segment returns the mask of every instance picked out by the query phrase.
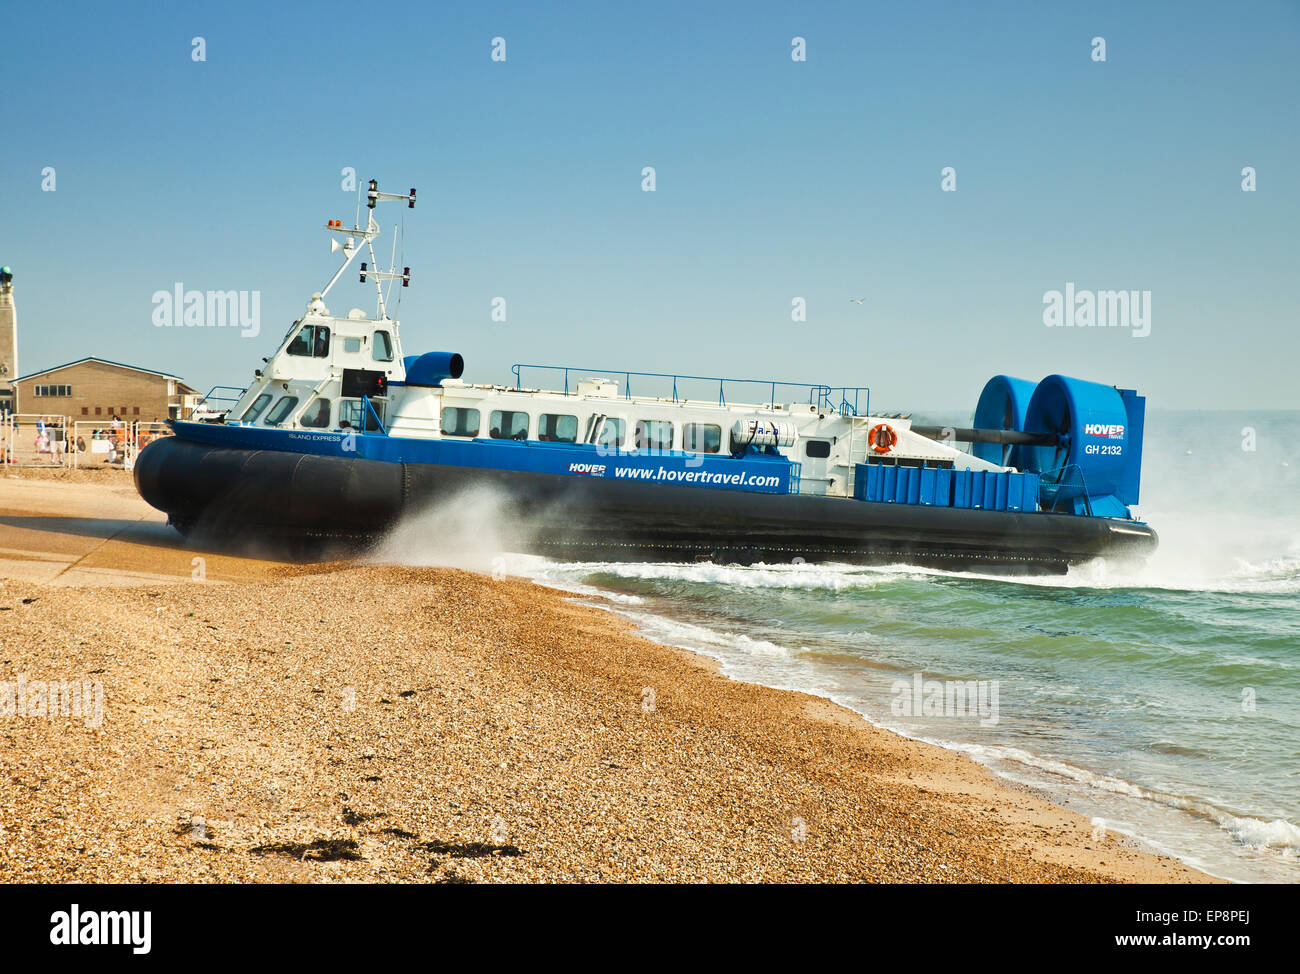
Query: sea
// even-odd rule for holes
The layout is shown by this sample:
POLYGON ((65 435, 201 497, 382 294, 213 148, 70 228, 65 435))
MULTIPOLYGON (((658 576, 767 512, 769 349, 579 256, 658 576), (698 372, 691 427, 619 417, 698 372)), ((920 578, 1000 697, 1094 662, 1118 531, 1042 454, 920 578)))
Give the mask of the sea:
MULTIPOLYGON (((1222 878, 1242 882, 1300 882, 1300 436, 1300 412, 1152 412, 1148 415, 1139 516, 1161 536, 1158 552, 1144 564, 1090 563, 1061 576, 1025 578, 893 566, 868 568, 841 564, 573 563, 507 553, 494 555, 494 568, 569 590, 578 598, 599 594, 653 639, 708 655, 732 678, 822 695, 893 731, 961 752, 1007 779, 1030 785, 1102 828, 1222 878)), ((423 529, 397 542, 387 557, 433 564, 423 529)), ((966 426, 969 416, 931 416, 917 421, 966 426)))

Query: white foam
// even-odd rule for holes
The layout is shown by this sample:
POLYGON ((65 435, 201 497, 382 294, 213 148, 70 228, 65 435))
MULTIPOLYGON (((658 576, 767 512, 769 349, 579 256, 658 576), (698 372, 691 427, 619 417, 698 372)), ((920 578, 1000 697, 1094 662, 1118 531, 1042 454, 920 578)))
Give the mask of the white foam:
POLYGON ((858 588, 870 588, 911 576, 921 577, 920 570, 907 566, 872 568, 839 564, 772 564, 760 563, 750 566, 720 565, 709 562, 695 563, 633 563, 572 563, 548 566, 544 571, 554 573, 557 569, 573 574, 603 573, 626 579, 657 581, 676 581, 736 588, 814 590, 837 591, 858 588))
POLYGON ((1277 850, 1288 856, 1293 856, 1300 852, 1300 827, 1282 819, 1267 821, 1246 817, 1236 817, 1229 815, 1219 817, 1219 826, 1226 830, 1240 843, 1251 848, 1277 850))
POLYGON ((658 642, 703 653, 724 662, 735 662, 735 654, 743 658, 758 657, 787 660, 793 658, 796 650, 765 640, 753 638, 745 634, 712 629, 650 613, 625 611, 620 613, 635 622, 642 633, 658 642))
POLYGON ((1099 559, 1071 567, 1065 575, 1013 576, 974 572, 954 572, 937 569, 907 568, 908 572, 918 575, 972 579, 1045 588, 1115 590, 1131 590, 1138 589, 1235 594, 1300 594, 1300 555, 1286 555, 1253 561, 1237 555, 1224 554, 1210 567, 1195 559, 1184 559, 1175 551, 1158 552, 1147 564, 1104 561, 1099 559))

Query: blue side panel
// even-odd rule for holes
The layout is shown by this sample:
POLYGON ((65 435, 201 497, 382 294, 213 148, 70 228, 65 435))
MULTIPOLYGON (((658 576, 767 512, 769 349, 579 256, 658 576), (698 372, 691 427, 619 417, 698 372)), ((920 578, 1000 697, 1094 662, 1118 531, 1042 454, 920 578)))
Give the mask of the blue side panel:
POLYGON ((1128 461, 1120 482, 1116 495, 1127 505, 1135 505, 1139 503, 1139 499, 1145 416, 1145 397, 1138 395, 1135 390, 1119 390, 1127 412, 1128 424, 1128 461))
POLYGON ((778 454, 747 453, 739 459, 726 455, 704 456, 677 451, 635 452, 612 451, 592 445, 550 442, 479 439, 418 439, 375 434, 344 435, 338 432, 312 432, 223 424, 179 422, 171 423, 178 436, 192 441, 239 449, 266 450, 393 462, 435 464, 705 487, 777 494, 788 493, 797 485, 797 466, 778 454))
POLYGON ((936 470, 932 472, 941 477, 936 481, 941 483, 935 502, 958 508, 1032 512, 1037 511, 1040 480, 1038 474, 1029 474, 963 470, 936 470))
POLYGON ((952 469, 942 469, 926 468, 921 471, 921 504, 945 507, 950 506, 952 487, 952 469))
POLYGON ((1038 510, 1038 496, 1040 484, 1040 476, 1036 473, 1027 473, 1018 475, 1008 475, 1015 478, 1009 482, 1009 488, 1007 510, 1032 512, 1038 510))
POLYGON ((954 471, 946 469, 901 467, 876 464, 855 464, 855 499, 876 502, 950 506, 954 471))
POLYGON ((862 501, 872 501, 878 499, 871 494, 878 489, 878 479, 871 476, 871 466, 860 463, 855 465, 854 488, 854 499, 862 501))
POLYGON ((951 506, 959 508, 970 508, 970 471, 953 470, 953 478, 951 500, 951 506))
POLYGON ((888 503, 918 504, 920 497, 920 468, 890 466, 883 467, 884 481, 883 492, 888 503))

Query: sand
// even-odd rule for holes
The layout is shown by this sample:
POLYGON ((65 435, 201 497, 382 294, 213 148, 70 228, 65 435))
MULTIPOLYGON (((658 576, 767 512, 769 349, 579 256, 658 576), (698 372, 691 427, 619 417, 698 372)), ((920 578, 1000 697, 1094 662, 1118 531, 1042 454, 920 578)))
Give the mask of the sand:
POLYGON ((45 472, 0 478, 0 682, 27 681, 29 713, 0 716, 0 882, 626 882, 1205 882, 1205 874, 1137 849, 1026 789, 1010 786, 961 755, 896 736, 821 698, 727 680, 704 658, 642 639, 624 619, 537 584, 453 570, 342 563, 304 566, 190 549, 136 496, 126 474, 97 470, 66 478, 45 472), (35 682, 89 685, 82 714, 35 714, 35 682))

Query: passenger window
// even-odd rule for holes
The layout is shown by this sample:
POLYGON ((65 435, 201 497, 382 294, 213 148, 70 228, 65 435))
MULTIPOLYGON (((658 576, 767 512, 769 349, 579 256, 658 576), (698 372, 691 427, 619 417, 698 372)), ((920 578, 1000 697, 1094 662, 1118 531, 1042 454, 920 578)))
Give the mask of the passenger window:
POLYGON ((673 435, 673 424, 665 421, 648 421, 642 420, 636 422, 635 433, 635 442, 637 450, 657 450, 664 451, 672 449, 673 435))
POLYGON ((475 409, 458 407, 447 407, 442 410, 441 417, 442 434, 450 436, 476 438, 479 434, 480 418, 479 410, 475 409))
POLYGON ((386 331, 375 331, 373 335, 372 355, 375 361, 384 362, 391 362, 394 357, 390 334, 386 331))
POLYGON ((697 453, 719 453, 721 446, 721 426, 712 424, 702 424, 688 423, 683 426, 683 451, 697 453))
POLYGON ((573 443, 577 441, 578 427, 577 416, 562 414, 543 414, 539 417, 538 439, 544 441, 564 442, 573 443))
POLYGON ((586 432, 582 438, 583 443, 595 443, 595 445, 612 447, 616 450, 623 445, 623 420, 598 412, 586 420, 586 432))
POLYGON ((361 346, 361 339, 357 337, 345 337, 342 339, 345 353, 355 354, 360 352, 361 346))
POLYGON ((255 423, 260 415, 271 401, 272 397, 271 393, 262 393, 256 398, 252 404, 241 417, 241 421, 247 423, 255 423))
POLYGON ((265 424, 269 426, 279 426, 287 419, 299 402, 299 398, 295 396, 283 396, 276 404, 265 420, 265 424))
POLYGON ((327 399, 317 398, 306 408, 300 419, 300 425, 309 428, 325 428, 329 426, 331 401, 327 399))
POLYGON ((490 428, 489 435, 495 439, 526 440, 528 435, 529 417, 526 412, 518 411, 498 411, 490 413, 490 428))
POLYGON ((805 440, 805 456, 809 458, 821 459, 830 457, 830 442, 823 440, 805 440))
POLYGON ((605 417, 596 445, 616 448, 620 448, 624 439, 624 421, 618 418, 610 417, 605 417))

